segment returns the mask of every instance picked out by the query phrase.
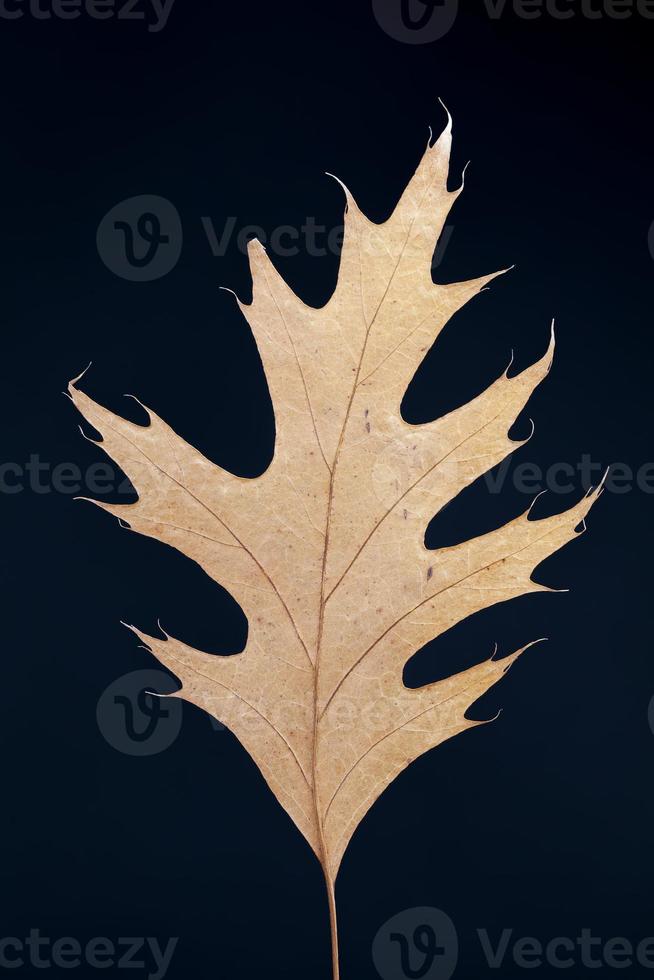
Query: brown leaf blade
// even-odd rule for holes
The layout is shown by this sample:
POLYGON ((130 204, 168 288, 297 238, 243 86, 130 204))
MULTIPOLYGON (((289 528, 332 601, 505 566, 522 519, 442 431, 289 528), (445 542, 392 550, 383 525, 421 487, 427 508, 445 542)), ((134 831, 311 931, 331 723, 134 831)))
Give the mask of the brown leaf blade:
POLYGON ((136 530, 178 549, 233 595, 249 619, 246 650, 231 657, 210 656, 168 636, 162 639, 134 632, 183 683, 179 695, 209 712, 234 732, 259 767, 270 788, 321 861, 328 887, 334 950, 334 977, 338 976, 334 882, 351 835, 387 785, 414 759, 452 736, 478 724, 465 718, 468 708, 497 681, 522 650, 500 661, 493 659, 413 691, 401 680, 406 663, 421 646, 481 609, 533 591, 550 591, 531 579, 536 566, 575 536, 599 490, 562 514, 538 521, 524 514, 496 530, 449 548, 429 552, 423 543, 426 526, 436 512, 517 448, 507 432, 551 366, 554 340, 541 360, 511 378, 508 371, 472 401, 426 425, 408 425, 400 415, 400 402, 417 368, 449 319, 498 274, 444 286, 432 283, 430 258, 457 194, 447 189, 451 136, 450 119, 442 135, 426 152, 391 215, 381 225, 368 221, 346 188, 345 233, 337 284, 331 299, 321 308, 308 307, 285 283, 258 242, 249 247, 254 299, 240 307, 252 330, 264 366, 275 413, 276 447, 269 469, 256 479, 243 480, 207 460, 151 411, 148 426, 134 425, 93 402, 73 380, 68 389, 75 406, 103 437, 99 445, 127 474, 139 495, 134 505, 99 505, 136 530))

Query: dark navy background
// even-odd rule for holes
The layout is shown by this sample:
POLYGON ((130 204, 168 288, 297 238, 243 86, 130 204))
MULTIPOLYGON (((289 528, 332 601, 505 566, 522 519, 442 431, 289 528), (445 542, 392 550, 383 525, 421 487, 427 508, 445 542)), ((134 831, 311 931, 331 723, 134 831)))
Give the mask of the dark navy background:
MULTIPOLYGON (((443 38, 424 45, 401 43, 383 31, 367 2, 213 4, 176 0, 164 30, 151 32, 144 21, 0 19, 0 83, 3 94, 0 205, 2 356, 0 439, 2 463, 91 466, 103 453, 79 436, 76 413, 60 391, 92 360, 83 387, 100 401, 138 421, 143 415, 122 393, 134 393, 212 459, 242 475, 256 476, 271 458, 274 429, 267 388, 252 339, 225 285, 247 298, 250 287, 246 260, 233 239, 224 257, 213 257, 200 218, 210 216, 218 232, 230 216, 267 231, 313 217, 330 228, 342 220, 343 194, 325 170, 344 178, 371 218, 385 218, 419 159, 429 131, 443 128, 442 97, 454 115, 453 186, 467 160, 466 189, 449 219, 452 231, 436 277, 450 282, 516 263, 516 268, 453 320, 427 358, 404 399, 405 418, 422 422, 465 402, 501 372, 514 348, 516 369, 542 354, 555 315, 558 343, 553 370, 515 426, 516 434, 536 433, 514 462, 626 463, 635 470, 651 460, 652 260, 646 239, 653 219, 651 65, 653 20, 519 18, 509 9, 496 21, 472 3, 443 38), (138 194, 161 195, 178 208, 184 236, 181 258, 171 273, 152 282, 132 282, 112 274, 98 256, 95 233, 102 216, 122 200, 138 194)), ((245 643, 246 621, 234 602, 181 555, 121 529, 111 517, 53 488, 47 474, 0 498, 2 541, 2 676, 0 706, 2 769, 0 935, 25 938, 33 927, 47 937, 180 937, 168 978, 329 978, 328 927, 321 875, 314 858, 235 739, 185 704, 180 734, 165 751, 144 758, 122 754, 105 739, 95 719, 104 688, 129 671, 157 666, 119 620, 155 630, 158 616, 169 632, 214 653, 235 652, 245 643)), ((371 943, 386 920, 409 907, 434 906, 453 919, 461 946, 455 978, 522 977, 509 952, 500 972, 487 966, 476 933, 577 937, 585 926, 601 938, 654 936, 651 884, 654 867, 654 737, 647 721, 654 685, 651 633, 652 495, 637 489, 604 493, 588 520, 588 533, 540 567, 537 578, 570 593, 528 597, 483 613, 416 657, 406 675, 414 685, 484 658, 497 640, 503 653, 544 634, 550 641, 532 649, 474 709, 474 717, 501 717, 421 758, 390 787, 356 833, 338 878, 343 980, 374 978, 371 943)), ((487 530, 525 509, 531 499, 507 478, 500 497, 481 482, 436 518, 427 538, 435 547, 487 530)), ((301 253, 272 259, 306 301, 320 304, 333 288, 338 259, 301 253)), ((574 492, 540 497, 535 517, 568 507, 584 492, 577 476, 574 492)), ((96 977, 101 972, 83 965, 67 975, 96 977)), ((544 964, 533 976, 559 976, 560 970, 544 964)), ((14 976, 43 975, 28 963, 14 976)), ((577 961, 574 977, 593 973, 577 961)), ((635 965, 624 976, 650 975, 635 965)))

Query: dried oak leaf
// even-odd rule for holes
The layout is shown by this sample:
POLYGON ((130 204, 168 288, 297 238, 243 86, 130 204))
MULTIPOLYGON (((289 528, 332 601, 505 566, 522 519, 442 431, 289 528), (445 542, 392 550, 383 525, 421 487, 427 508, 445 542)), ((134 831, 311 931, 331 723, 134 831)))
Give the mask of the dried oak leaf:
POLYGON ((403 667, 421 646, 483 608, 526 593, 548 590, 530 578, 536 566, 574 537, 599 490, 562 514, 534 521, 526 513, 502 527, 452 547, 429 551, 423 542, 427 523, 457 494, 522 444, 508 439, 508 430, 550 367, 554 338, 543 358, 512 378, 506 372, 471 402, 428 424, 408 425, 400 414, 401 400, 418 366, 451 316, 498 274, 446 285, 432 283, 431 259, 448 212, 460 192, 446 189, 452 128, 451 121, 426 152, 390 218, 379 225, 367 219, 346 189, 345 231, 337 287, 323 308, 307 307, 280 277, 259 242, 249 244, 254 300, 239 305, 253 332, 270 389, 276 426, 274 458, 266 471, 255 479, 241 479, 209 461, 151 411, 149 426, 135 425, 97 405, 71 381, 70 395, 81 413, 102 435, 102 448, 129 475, 139 497, 133 505, 98 504, 137 531, 168 543, 193 560, 240 603, 250 622, 247 643, 242 653, 227 658, 205 654, 170 636, 163 639, 136 633, 183 684, 179 695, 211 713, 234 732, 258 765, 268 785, 317 855, 326 876, 334 941, 334 976, 338 969, 333 885, 345 850, 358 824, 387 785, 419 755, 477 723, 466 719, 466 710, 502 675, 521 650, 414 690, 403 685, 403 667))

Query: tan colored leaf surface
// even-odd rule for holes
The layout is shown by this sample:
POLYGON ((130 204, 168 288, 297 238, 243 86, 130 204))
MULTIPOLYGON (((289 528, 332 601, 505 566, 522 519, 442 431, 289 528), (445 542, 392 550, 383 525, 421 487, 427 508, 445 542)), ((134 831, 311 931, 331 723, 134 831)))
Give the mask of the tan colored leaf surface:
POLYGON ((266 472, 256 479, 240 479, 210 462, 151 411, 149 426, 135 425, 100 407, 71 382, 70 395, 82 414, 102 434, 102 447, 129 476, 140 498, 133 505, 98 504, 139 531, 177 548, 234 595, 249 619, 246 650, 228 659, 202 653, 173 638, 140 637, 183 684, 179 695, 210 712, 235 733, 256 762, 274 794, 310 844, 324 868, 333 909, 333 882, 352 833, 383 790, 414 758, 476 723, 464 718, 467 710, 501 675, 517 655, 487 662, 414 691, 403 686, 403 668, 414 652, 464 618, 492 604, 544 588, 530 578, 537 565, 572 538, 598 491, 561 515, 534 521, 525 514, 503 527, 453 547, 430 551, 424 547, 425 528, 436 511, 519 446, 506 433, 551 365, 554 340, 541 360, 513 378, 505 373, 477 398, 430 424, 408 425, 400 415, 400 402, 413 375, 448 319, 495 276, 438 286, 431 279, 431 256, 457 192, 447 191, 451 124, 427 151, 390 218, 380 225, 365 218, 347 190, 346 228, 337 286, 329 302, 319 310, 303 303, 278 274, 259 243, 249 246, 254 301, 240 306, 255 336, 273 400, 276 429, 275 457, 266 472))

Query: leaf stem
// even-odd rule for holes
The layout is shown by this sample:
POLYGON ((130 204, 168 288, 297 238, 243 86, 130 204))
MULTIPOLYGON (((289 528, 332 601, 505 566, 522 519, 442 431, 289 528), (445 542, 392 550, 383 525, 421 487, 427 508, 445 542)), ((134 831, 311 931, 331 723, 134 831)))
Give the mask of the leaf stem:
POLYGON ((333 879, 330 876, 328 870, 324 868, 324 872, 329 908, 332 960, 332 966, 333 980, 339 980, 339 957, 338 934, 337 915, 335 897, 335 887, 333 879))

